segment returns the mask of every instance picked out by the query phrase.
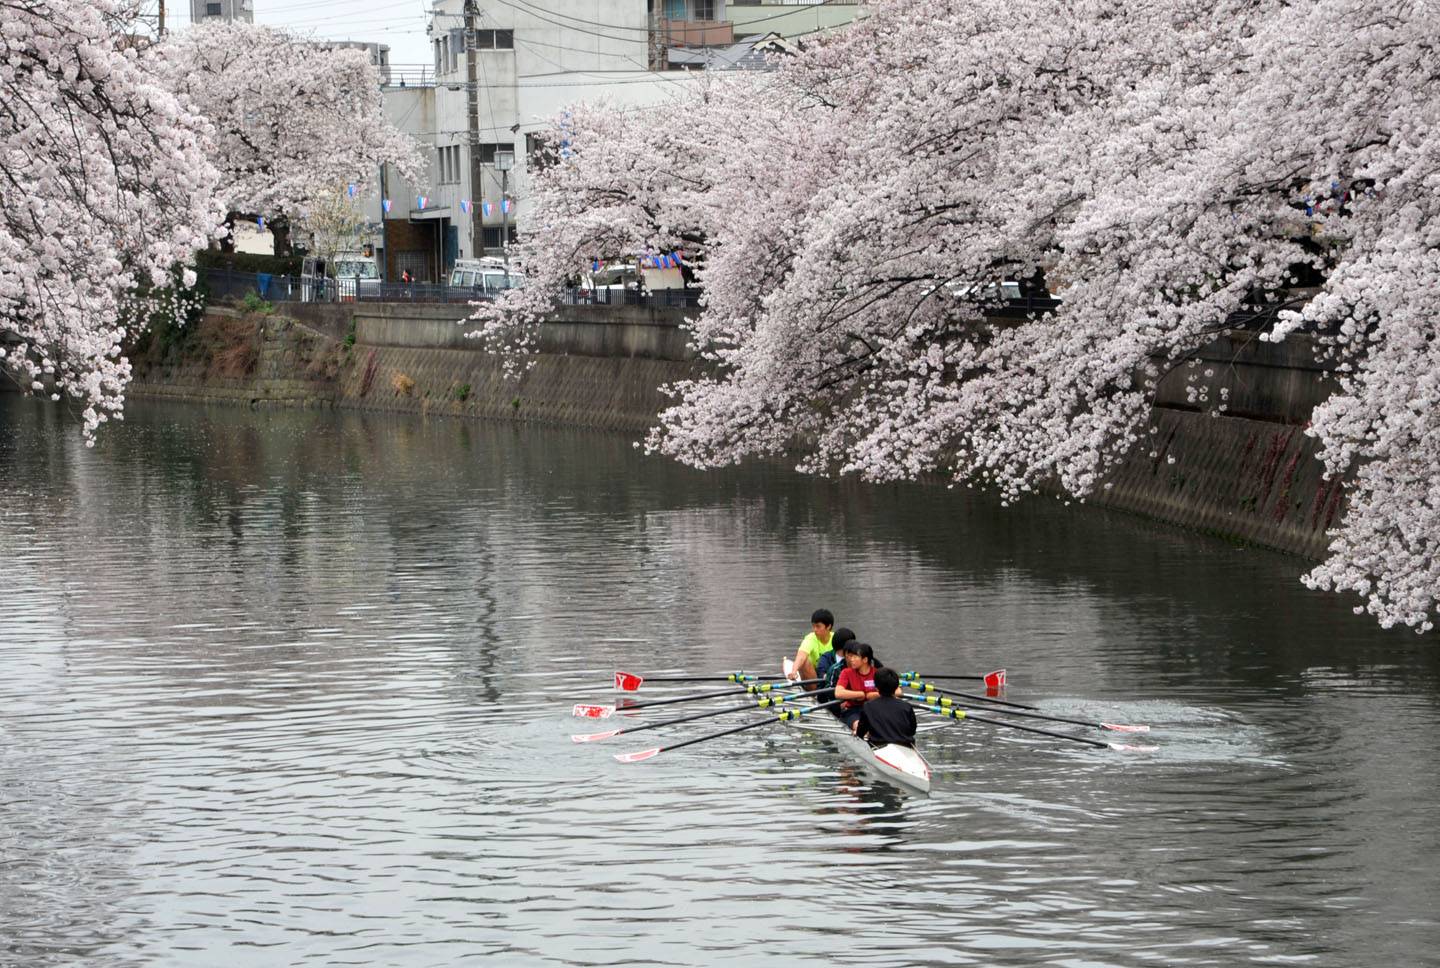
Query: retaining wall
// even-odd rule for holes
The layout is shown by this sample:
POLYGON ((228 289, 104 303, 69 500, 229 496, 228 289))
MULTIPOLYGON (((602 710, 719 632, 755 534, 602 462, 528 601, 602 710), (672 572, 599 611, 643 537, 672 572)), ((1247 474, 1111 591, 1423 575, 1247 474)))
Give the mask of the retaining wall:
MULTIPOLYGON (((519 420, 643 432, 668 402, 660 387, 695 374, 697 364, 680 328, 684 312, 633 307, 566 307, 541 329, 541 352, 532 367, 518 377, 507 376, 501 359, 484 352, 465 336, 467 306, 364 304, 286 306, 295 318, 245 316, 216 308, 177 345, 137 347, 131 395, 221 401, 253 405, 326 406, 519 420)), ((1315 442, 1303 432, 1311 411, 1335 389, 1330 371, 1315 362, 1310 340, 1300 335, 1275 346, 1238 331, 1225 336, 1198 353, 1199 364, 1179 366, 1162 380, 1153 414, 1153 444, 1139 447, 1089 502, 1285 551, 1320 558, 1326 546, 1325 530, 1340 518, 1343 487, 1322 481, 1315 442), (1208 410, 1222 399, 1228 409, 1218 417, 1208 410)))

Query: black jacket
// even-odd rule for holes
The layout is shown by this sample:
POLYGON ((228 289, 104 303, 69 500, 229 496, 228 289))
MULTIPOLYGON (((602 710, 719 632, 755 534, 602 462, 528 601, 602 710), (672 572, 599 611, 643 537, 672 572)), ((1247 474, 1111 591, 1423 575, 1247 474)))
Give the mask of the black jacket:
POLYGON ((917 728, 916 716, 913 707, 903 700, 891 697, 882 697, 862 704, 857 735, 875 745, 895 744, 913 747, 917 728))

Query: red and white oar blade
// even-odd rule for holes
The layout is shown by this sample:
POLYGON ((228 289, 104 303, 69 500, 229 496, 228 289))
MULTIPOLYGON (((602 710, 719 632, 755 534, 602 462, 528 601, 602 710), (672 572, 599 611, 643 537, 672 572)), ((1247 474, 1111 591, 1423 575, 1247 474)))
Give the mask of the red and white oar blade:
POLYGON ((619 754, 615 754, 614 758, 618 761, 624 763, 630 763, 639 762, 653 757, 657 755, 661 752, 661 748, 653 748, 651 749, 628 753, 619 754))
POLYGON ((1151 728, 1147 725, 1135 725, 1104 723, 1099 723, 1103 729, 1111 731, 1136 733, 1141 732, 1149 732, 1151 728))
POLYGON ((1142 745, 1132 744, 1110 743, 1110 748, 1118 751, 1131 752, 1142 752, 1146 753, 1159 751, 1159 747, 1154 745, 1142 745))
POLYGON ((590 734, 571 734, 572 741, 578 743, 587 743, 602 740, 616 735, 623 730, 618 729, 590 734))
POLYGON ((988 673, 983 676, 984 685, 989 689, 1003 689, 1006 684, 1006 670, 1002 668, 988 673))
POLYGON ((617 670, 614 674, 614 685, 615 689, 623 691, 636 691, 640 689, 644 680, 643 676, 617 670))
POLYGON ((572 715, 577 717, 596 718, 608 718, 615 713, 615 706, 580 704, 575 704, 572 709, 572 715))

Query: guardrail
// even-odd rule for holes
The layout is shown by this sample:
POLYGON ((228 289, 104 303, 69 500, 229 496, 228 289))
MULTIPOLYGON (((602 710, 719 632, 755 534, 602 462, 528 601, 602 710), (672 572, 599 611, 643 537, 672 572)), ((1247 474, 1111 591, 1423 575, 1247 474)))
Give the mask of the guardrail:
MULTIPOLYGON (((270 302, 366 302, 465 303, 494 299, 494 294, 472 288, 432 283, 391 283, 362 278, 319 279, 209 268, 199 270, 201 281, 208 287, 211 299, 242 299, 251 294, 270 302)), ((560 302, 566 305, 624 305, 686 308, 698 306, 701 293, 695 289, 643 291, 632 289, 576 289, 564 290, 560 302)))

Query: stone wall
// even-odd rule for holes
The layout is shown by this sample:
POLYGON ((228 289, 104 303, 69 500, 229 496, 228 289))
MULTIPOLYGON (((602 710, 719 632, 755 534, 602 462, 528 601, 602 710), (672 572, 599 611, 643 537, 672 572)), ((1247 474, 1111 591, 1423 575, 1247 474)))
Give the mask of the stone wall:
POLYGON ((1298 334, 1277 345, 1259 341, 1252 332, 1232 332, 1210 344, 1161 381, 1153 414, 1151 445, 1139 446, 1090 503, 1132 512, 1235 539, 1310 557, 1322 557, 1326 546, 1325 531, 1339 518, 1344 490, 1340 483, 1322 481, 1317 442, 1305 433, 1313 409, 1337 388, 1329 368, 1317 363, 1311 338, 1298 334), (1206 400, 1197 399, 1203 387, 1206 400))
POLYGON ((234 310, 213 307, 193 330, 169 344, 137 346, 132 396, 236 402, 252 405, 326 406, 533 421, 639 432, 648 428, 667 401, 659 388, 693 373, 678 326, 678 314, 667 320, 646 311, 594 319, 595 307, 580 307, 574 318, 546 328, 535 364, 517 376, 507 375, 501 358, 481 351, 457 320, 466 307, 352 305, 354 341, 334 334, 339 328, 333 306, 285 306, 291 316, 244 315, 234 310))
MULTIPOLYGON (((482 351, 465 335, 467 306, 344 304, 285 306, 292 317, 245 315, 213 308, 196 329, 167 343, 137 346, 132 395, 236 402, 257 405, 328 406, 544 422, 642 433, 668 402, 660 387, 695 374, 697 364, 680 328, 683 312, 635 307, 565 307, 542 328, 541 351, 531 368, 518 377, 507 376, 501 359, 482 351)), ((1321 480, 1315 441, 1304 433, 1311 410, 1335 388, 1331 374, 1313 359, 1313 348, 1303 335, 1274 346, 1237 331, 1217 340, 1162 381, 1153 413, 1154 433, 1088 502, 1094 505, 1126 511, 1313 558, 1324 554, 1326 530, 1342 513, 1343 488, 1321 480), (1217 415, 1211 409, 1222 401, 1228 409, 1217 415)))

